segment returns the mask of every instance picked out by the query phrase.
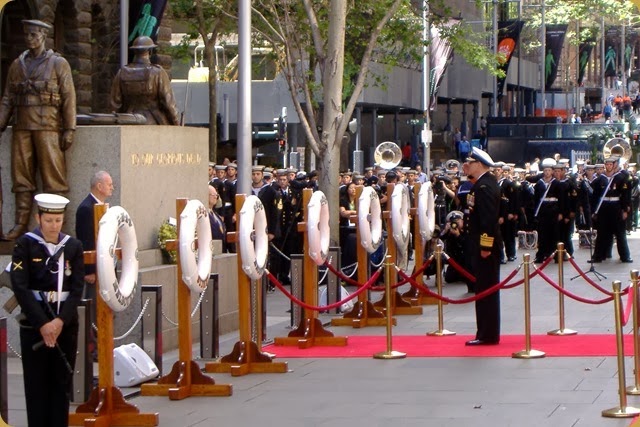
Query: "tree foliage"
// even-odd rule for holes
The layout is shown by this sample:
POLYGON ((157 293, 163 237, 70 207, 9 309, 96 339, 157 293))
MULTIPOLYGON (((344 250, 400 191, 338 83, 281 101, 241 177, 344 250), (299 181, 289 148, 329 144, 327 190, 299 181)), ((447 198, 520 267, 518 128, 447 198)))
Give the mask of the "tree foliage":
POLYGON ((180 46, 176 49, 176 53, 184 55, 190 51, 193 44, 202 43, 204 64, 209 68, 209 160, 216 161, 217 153, 217 105, 216 84, 219 79, 218 70, 219 66, 215 53, 215 49, 221 36, 231 33, 236 31, 237 25, 233 16, 237 15, 236 2, 228 2, 224 0, 172 0, 171 9, 175 19, 187 25, 186 35, 180 46))

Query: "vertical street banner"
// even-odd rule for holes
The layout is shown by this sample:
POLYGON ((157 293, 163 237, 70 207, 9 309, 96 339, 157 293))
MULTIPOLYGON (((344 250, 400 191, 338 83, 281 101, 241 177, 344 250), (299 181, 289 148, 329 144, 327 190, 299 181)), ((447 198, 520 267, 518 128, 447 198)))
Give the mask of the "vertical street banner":
POLYGON ((620 36, 618 27, 607 27, 605 34, 605 54, 604 59, 605 77, 613 77, 617 75, 619 58, 620 42, 620 36))
MULTIPOLYGON (((437 104, 437 94, 445 72, 450 61, 453 55, 453 50, 448 39, 442 37, 442 28, 431 25, 430 31, 429 60, 429 99, 430 97, 429 109, 434 110, 437 104)), ((440 25, 446 27, 451 27, 460 21, 456 19, 451 19, 447 22, 440 25)))
POLYGON ((624 55, 625 73, 627 73, 634 67, 631 67, 632 63, 631 64, 632 59, 635 55, 635 47, 638 40, 638 30, 632 27, 627 27, 626 30, 625 50, 624 55))
POLYGON ((511 20, 507 21, 500 21, 498 25, 498 41, 497 52, 501 57, 499 67, 504 73, 504 77, 497 77, 497 96, 498 98, 502 97, 507 74, 510 62, 517 45, 518 41, 524 22, 520 20, 511 20))
POLYGON ((557 71, 561 57, 562 50, 565 38, 567 28, 567 24, 558 24, 554 25, 546 25, 546 51, 544 55, 545 85, 545 89, 548 90, 553 86, 557 76, 557 71))
POLYGON ((128 40, 130 45, 138 36, 148 36, 157 42, 157 33, 168 0, 130 0, 129 17, 129 31, 128 40))
POLYGON ((586 68, 590 58, 593 50, 596 43, 596 35, 590 35, 584 40, 579 44, 579 59, 578 82, 578 86, 582 86, 583 84, 586 68))

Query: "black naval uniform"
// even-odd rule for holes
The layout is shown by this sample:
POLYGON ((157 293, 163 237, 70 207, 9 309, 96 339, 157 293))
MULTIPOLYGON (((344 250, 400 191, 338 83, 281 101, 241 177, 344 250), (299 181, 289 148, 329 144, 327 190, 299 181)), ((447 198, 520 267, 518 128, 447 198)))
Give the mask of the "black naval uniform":
MULTIPOLYGON (((34 350, 32 345, 44 341, 39 328, 54 319, 46 305, 65 323, 57 341, 71 366, 74 367, 77 347, 78 327, 77 306, 82 296, 84 281, 83 247, 80 241, 71 237, 63 245, 58 245, 53 252, 45 245, 27 233, 16 240, 13 252, 10 276, 14 293, 26 318, 21 321, 20 336, 28 425, 36 427, 63 427, 68 425, 69 403, 72 382, 72 378, 57 349, 42 346, 34 350), (42 301, 57 295, 59 275, 62 275, 62 292, 61 303, 42 301), (64 259, 62 272, 57 261, 51 259, 60 246, 64 259)), ((41 230, 37 229, 32 233, 42 237, 41 230)), ((63 240, 65 234, 60 234, 59 243, 63 240)))
POLYGON ((613 174, 610 178, 603 174, 593 181, 595 209, 597 236, 593 257, 593 261, 598 262, 603 261, 613 245, 613 237, 616 236, 617 248, 621 261, 628 263, 631 259, 626 234, 626 222, 622 217, 623 212, 630 212, 630 196, 628 175, 627 171, 622 170, 613 174))
MULTIPOLYGON (((471 250, 470 257, 472 264, 472 272, 476 279, 474 292, 479 293, 499 283, 500 277, 500 256, 502 248, 502 244, 498 222, 500 205, 501 193, 496 180, 492 174, 487 172, 478 178, 467 197, 467 204, 470 210, 469 219, 469 242, 471 250), (480 251, 491 251, 490 255, 484 259, 481 255, 480 251)), ((500 338, 500 304, 499 291, 475 301, 477 329, 476 339, 489 343, 498 343, 500 338)))
POLYGON ((538 241, 538 250, 536 254, 534 262, 541 263, 555 251, 559 237, 560 217, 564 209, 565 198, 563 192, 562 186, 554 177, 547 183, 542 179, 541 176, 537 178, 534 189, 536 204, 534 215, 537 223, 538 241))

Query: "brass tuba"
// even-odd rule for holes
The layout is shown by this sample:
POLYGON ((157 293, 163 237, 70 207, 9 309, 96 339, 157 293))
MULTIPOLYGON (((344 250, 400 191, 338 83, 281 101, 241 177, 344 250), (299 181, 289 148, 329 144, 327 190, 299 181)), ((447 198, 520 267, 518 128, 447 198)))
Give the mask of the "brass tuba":
POLYGON ((460 170, 460 163, 458 160, 454 159, 448 159, 444 164, 446 171, 455 170, 460 170))
POLYGON ((604 144, 603 149, 603 155, 605 159, 613 155, 618 156, 623 162, 627 162, 632 156, 632 152, 631 147, 629 143, 626 139, 619 137, 615 137, 610 139, 604 144))
POLYGON ((388 142, 383 142, 376 147, 374 154, 374 159, 377 164, 383 169, 390 170, 396 167, 401 162, 402 158, 402 154, 401 150, 399 146, 393 142, 386 141, 388 142))

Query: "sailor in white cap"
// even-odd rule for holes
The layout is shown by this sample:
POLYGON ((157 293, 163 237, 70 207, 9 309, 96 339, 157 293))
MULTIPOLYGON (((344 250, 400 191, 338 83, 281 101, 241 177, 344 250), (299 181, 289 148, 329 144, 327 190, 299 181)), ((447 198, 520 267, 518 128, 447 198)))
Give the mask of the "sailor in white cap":
POLYGON ((565 199, 562 194, 562 187, 558 181, 553 177, 553 169, 556 165, 556 161, 551 158, 546 158, 541 162, 542 173, 535 176, 529 176, 525 179, 534 184, 534 209, 533 218, 529 218, 529 221, 536 221, 537 225, 538 239, 538 249, 535 257, 534 262, 541 263, 555 251, 557 242, 559 241, 558 233, 559 227, 559 223, 562 219, 563 204, 565 199))
POLYGON ((258 196, 262 188, 266 185, 264 181, 264 166, 258 165, 253 165, 251 171, 251 179, 252 183, 251 188, 253 194, 258 196))
POLYGON ((627 171, 620 169, 618 165, 619 157, 612 156, 604 160, 605 172, 592 182, 594 206, 593 215, 597 232, 597 237, 592 262, 603 262, 611 251, 614 235, 617 243, 617 250, 622 263, 632 263, 626 235, 626 221, 631 209, 629 179, 627 171))
POLYGON ((21 308, 20 333, 23 373, 28 426, 68 426, 69 396, 77 348, 78 326, 77 307, 83 293, 84 279, 83 247, 80 241, 61 232, 65 209, 70 200, 54 194, 40 194, 34 197, 39 211, 35 215, 38 227, 16 239, 12 256, 10 276, 14 293, 21 308))
MULTIPOLYGON (((473 184, 467 197, 467 203, 469 210, 469 235, 471 270, 476 279, 474 292, 479 293, 492 287, 500 281, 500 254, 502 246, 498 221, 500 202, 500 190, 494 176, 490 172, 490 168, 495 165, 489 154, 474 146, 462 169, 473 184)), ((471 346, 484 345, 495 345, 499 343, 500 337, 500 303, 499 290, 475 302, 477 330, 475 339, 469 341, 465 344, 471 346)))

